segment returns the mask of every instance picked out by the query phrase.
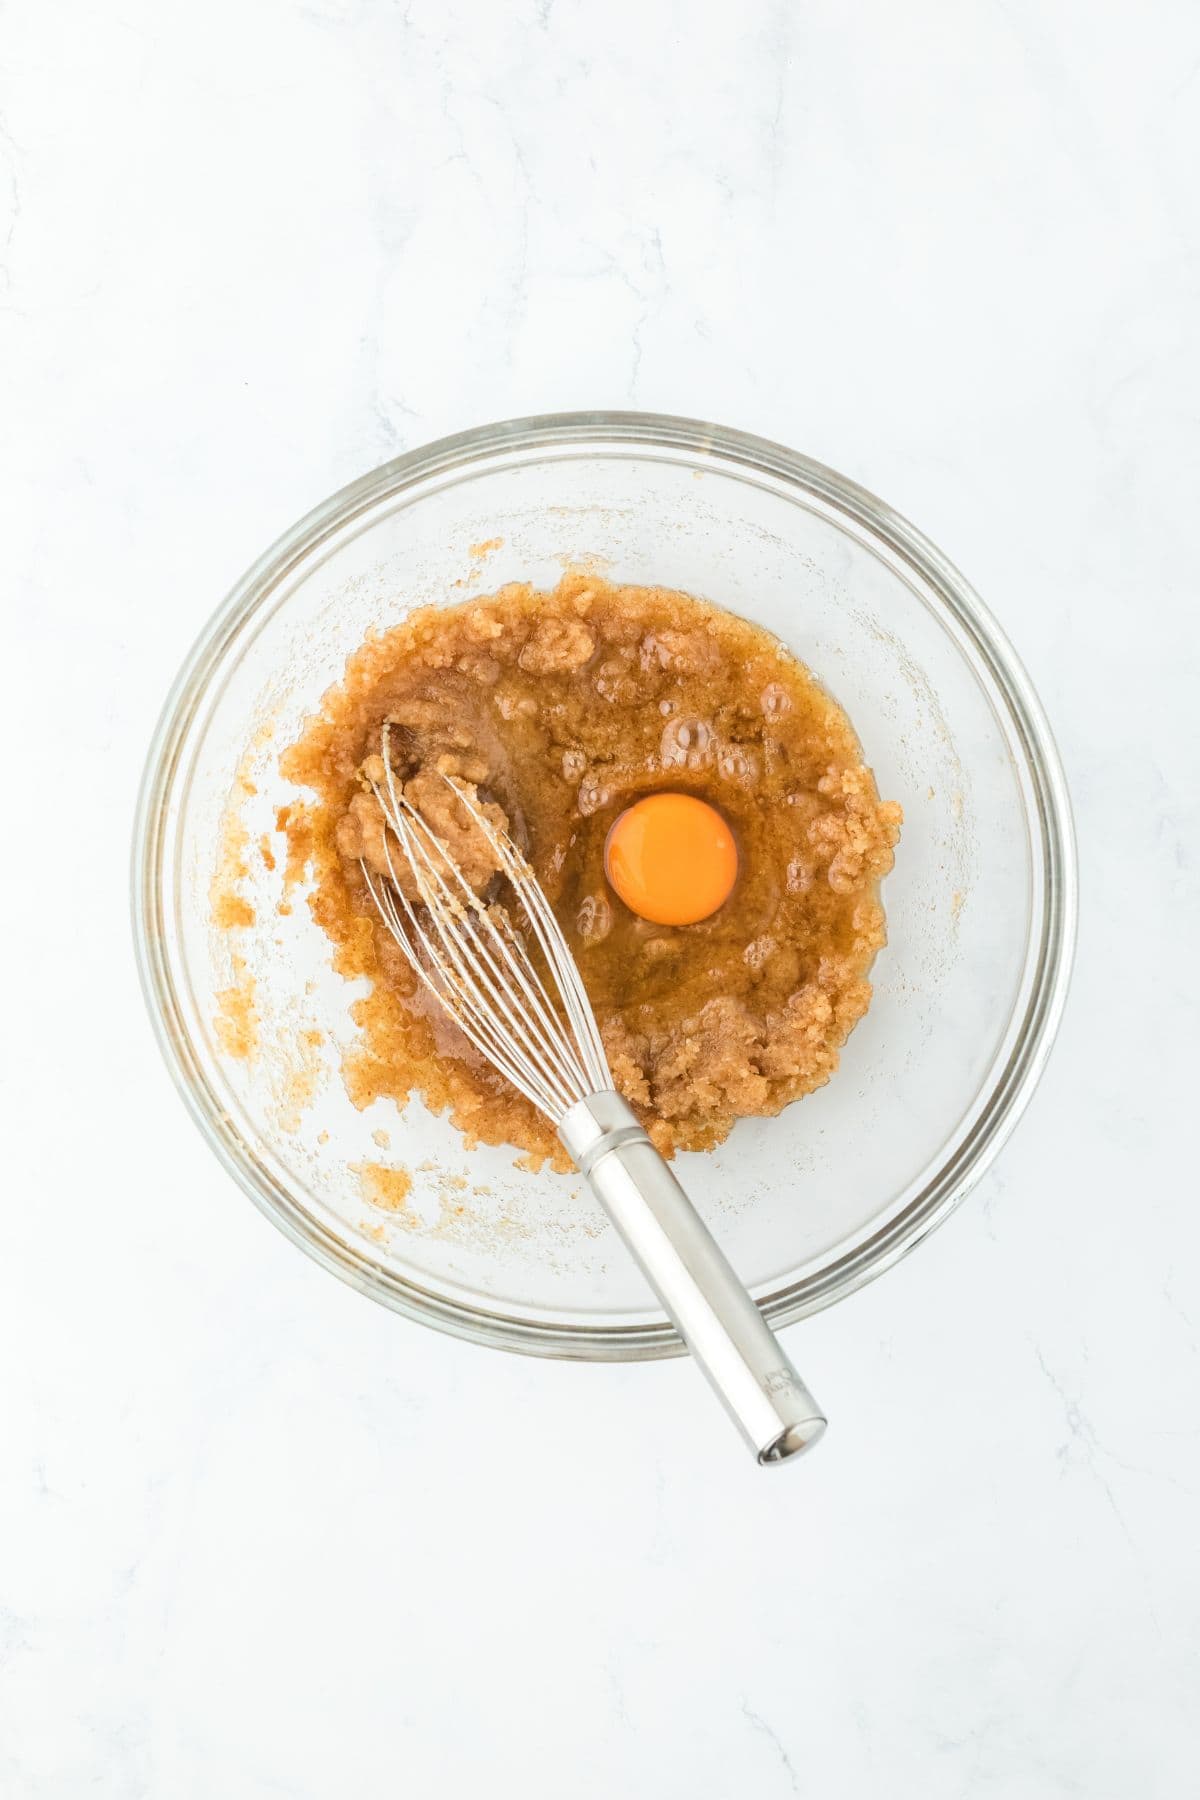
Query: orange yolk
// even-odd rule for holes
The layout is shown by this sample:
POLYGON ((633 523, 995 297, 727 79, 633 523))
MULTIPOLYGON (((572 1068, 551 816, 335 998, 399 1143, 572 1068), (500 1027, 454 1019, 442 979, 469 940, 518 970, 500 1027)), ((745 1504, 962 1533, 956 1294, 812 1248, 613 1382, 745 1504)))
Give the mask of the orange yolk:
POLYGON ((621 900, 634 912, 653 923, 672 925, 692 924, 707 918, 723 904, 734 886, 738 870, 738 854, 733 834, 723 817, 704 801, 689 795, 667 792, 645 797, 622 813, 610 829, 605 850, 605 868, 609 881, 621 900))

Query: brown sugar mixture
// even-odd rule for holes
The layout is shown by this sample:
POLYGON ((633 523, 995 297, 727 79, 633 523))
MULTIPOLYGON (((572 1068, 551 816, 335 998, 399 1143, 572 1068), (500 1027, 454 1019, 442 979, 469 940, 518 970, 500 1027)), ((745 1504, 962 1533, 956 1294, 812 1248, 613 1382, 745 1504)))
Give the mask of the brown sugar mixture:
POLYGON ((479 893, 495 880, 491 853, 442 776, 450 774, 527 853, 565 930, 597 1015, 615 1081, 664 1153, 717 1145, 739 1117, 770 1115, 829 1080, 841 1046, 870 1003, 869 967, 886 934, 877 885, 892 865, 901 809, 881 802, 847 716, 773 636, 716 607, 662 588, 621 587, 573 573, 551 593, 513 584, 487 599, 417 611, 350 657, 343 681, 280 764, 285 777, 317 794, 316 804, 283 809, 292 866, 314 865, 313 915, 336 945, 335 968, 373 983, 353 1013, 362 1034, 345 1073, 355 1103, 419 1094, 473 1141, 511 1144, 537 1157, 563 1158, 551 1126, 486 1064, 426 995, 375 913, 358 860, 383 873, 382 817, 363 774, 381 774, 380 733, 386 720, 395 774, 479 893), (655 925, 631 912, 607 885, 605 838, 621 811, 642 796, 667 791, 695 794, 720 811, 737 838, 739 875, 729 899, 707 920, 684 926, 655 925))

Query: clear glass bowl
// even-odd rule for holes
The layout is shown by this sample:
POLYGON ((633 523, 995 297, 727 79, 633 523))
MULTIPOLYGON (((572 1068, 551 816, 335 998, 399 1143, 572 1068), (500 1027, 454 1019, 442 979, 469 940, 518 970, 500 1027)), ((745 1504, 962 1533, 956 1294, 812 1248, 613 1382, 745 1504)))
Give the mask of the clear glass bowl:
POLYGON ((680 1158, 679 1173, 770 1320, 779 1325, 839 1299, 896 1261, 958 1204, 1012 1130, 1043 1069, 1064 1002, 1075 931, 1076 865, 1064 777, 1040 706, 1013 651, 962 577, 913 527, 845 478, 780 446, 715 426, 656 415, 591 413, 516 420, 446 439, 395 460, 336 494, 290 530, 240 582, 195 645, 170 695, 150 752, 135 835, 134 914, 141 978, 162 1049, 185 1100, 218 1157, 273 1222, 325 1266, 398 1311, 487 1344, 559 1356, 638 1359, 682 1347, 611 1230, 574 1179, 520 1171, 508 1150, 475 1149, 420 1104, 355 1111, 341 1085, 340 1050, 353 1040, 352 987, 330 972, 330 945, 300 900, 281 913, 283 868, 270 851, 276 807, 299 796, 280 780, 276 760, 365 635, 418 603, 450 603, 517 578, 551 586, 567 565, 591 566, 613 579, 681 587, 763 624, 786 642, 845 705, 885 797, 903 802, 906 826, 885 894, 890 937, 874 968, 875 998, 828 1086, 771 1120, 744 1121, 716 1153, 680 1158), (209 889, 232 793, 247 839, 242 889, 259 923, 232 931, 212 928, 209 889), (224 1056, 213 1026, 221 992, 253 979, 260 1051, 252 1062, 224 1056), (402 1211, 382 1208, 391 1167, 409 1171, 414 1186, 402 1211))

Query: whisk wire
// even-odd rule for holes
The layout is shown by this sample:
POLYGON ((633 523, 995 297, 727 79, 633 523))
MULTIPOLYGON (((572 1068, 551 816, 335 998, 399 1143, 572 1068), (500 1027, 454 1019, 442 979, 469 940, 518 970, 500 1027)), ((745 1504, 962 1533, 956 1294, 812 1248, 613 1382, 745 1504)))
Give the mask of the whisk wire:
POLYGON ((401 837, 425 904, 458 976, 453 990, 473 999, 475 981, 482 979, 492 1003, 500 1008, 506 1023, 517 1032, 535 1059, 548 1061, 573 1096, 581 1072, 569 1053, 548 996, 517 936, 507 941, 490 913, 454 864, 449 865, 462 891, 462 901, 450 890, 443 873, 446 857, 434 858, 438 843, 427 824, 401 794, 397 805, 394 782, 391 792, 401 837), (494 945, 533 1010, 533 1021, 512 1008, 513 996, 490 945, 494 945), (468 940, 466 952, 461 940, 465 933, 468 940), (544 1035, 538 1038, 537 1024, 544 1035))
POLYGON ((403 793, 390 759, 389 728, 385 725, 382 736, 384 780, 369 782, 385 819, 383 847, 390 880, 376 875, 362 861, 363 875, 380 917, 428 991, 447 1009, 476 1048, 555 1124, 580 1098, 611 1086, 611 1076, 591 1008, 561 930, 525 860, 505 832, 498 831, 456 782, 442 777, 485 838, 519 900, 567 1019, 564 1023, 530 955, 524 938, 505 914, 486 905, 442 847, 433 829, 403 793), (393 840, 417 889, 418 905, 408 897, 393 855, 393 840))
POLYGON ((462 805, 486 837, 502 863, 502 869, 518 895, 548 965, 574 1031, 575 1041, 595 1090, 612 1085, 606 1055, 593 1012, 575 962, 556 919, 536 878, 510 838, 497 831, 468 796, 457 790, 462 805))
MULTIPOLYGON (((537 1002, 519 965, 476 896, 469 889, 466 912, 430 856, 420 831, 412 827, 408 818, 401 816, 399 834, 423 900, 441 942, 443 955, 450 959, 451 971, 438 967, 445 993, 469 1009, 486 1027, 493 1028, 488 1006, 506 1008, 505 1017, 546 1080, 568 1083, 574 1073, 552 1038, 548 1045, 539 1039, 530 1021, 511 1009, 512 994, 488 942, 489 935, 537 1012, 537 1002), (484 988, 482 1013, 477 986, 484 988)), ((435 964, 442 960, 417 920, 414 927, 435 964)), ((385 850, 394 882, 396 877, 389 848, 385 850)), ((549 1019, 540 1018, 544 1030, 549 1029, 549 1019)))
POLYGON ((557 1115, 547 1101, 545 1078, 530 1063, 517 1046, 506 1043, 487 1028, 486 1015, 463 1004, 431 976, 427 963, 413 946, 409 934, 411 930, 433 967, 437 965, 437 950, 428 939, 405 897, 400 896, 407 918, 401 921, 387 883, 376 879, 364 865, 364 877, 387 928, 403 951, 418 977, 440 1006, 449 1011, 464 1034, 516 1089, 551 1119, 557 1115))
MULTIPOLYGON (((579 1073, 567 1054, 550 999, 527 956, 523 943, 515 934, 505 937, 492 914, 468 884, 457 866, 443 855, 434 856, 440 845, 426 822, 397 788, 388 764, 389 797, 398 834, 409 855, 423 900, 461 979, 469 985, 479 972, 478 962, 465 955, 457 931, 467 932, 472 950, 483 960, 487 974, 495 979, 486 982, 495 1003, 505 1008, 513 999, 505 984, 505 974, 489 947, 489 937, 528 1000, 547 1038, 543 1044, 525 1031, 519 1015, 507 1019, 525 1038, 531 1049, 547 1051, 565 1079, 572 1080, 579 1073), (448 867, 463 893, 461 902, 447 884, 443 870, 448 867)), ((385 849, 394 882, 396 877, 385 838, 385 849)))

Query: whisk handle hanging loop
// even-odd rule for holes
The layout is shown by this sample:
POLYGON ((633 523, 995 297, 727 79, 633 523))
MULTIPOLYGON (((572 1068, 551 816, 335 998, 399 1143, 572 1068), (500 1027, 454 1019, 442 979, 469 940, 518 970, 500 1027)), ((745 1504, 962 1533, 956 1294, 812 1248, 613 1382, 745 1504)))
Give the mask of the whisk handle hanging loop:
POLYGON ((826 1419, 664 1159, 657 1153, 628 1104, 616 1092, 602 1092, 575 1103, 558 1125, 560 1138, 612 1220, 692 1353, 761 1464, 775 1464, 808 1448, 825 1430, 826 1419))

